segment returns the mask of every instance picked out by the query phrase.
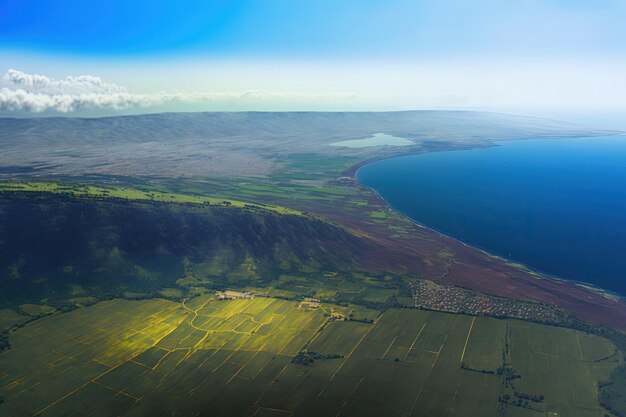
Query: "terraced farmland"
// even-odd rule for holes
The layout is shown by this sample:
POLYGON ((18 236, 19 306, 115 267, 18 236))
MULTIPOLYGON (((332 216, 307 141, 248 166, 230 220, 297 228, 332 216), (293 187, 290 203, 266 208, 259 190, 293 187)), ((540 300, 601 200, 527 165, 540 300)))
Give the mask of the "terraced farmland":
POLYGON ((10 335, 15 348, 0 355, 0 416, 133 416, 156 415, 197 416, 512 416, 604 416, 597 399, 597 381, 608 378, 609 371, 624 360, 609 341, 575 331, 516 321, 506 321, 408 309, 387 311, 374 323, 329 320, 330 305, 320 310, 302 310, 296 302, 269 298, 246 300, 216 301, 210 296, 201 296, 180 304, 164 300, 134 301, 114 300, 36 321, 10 335), (291 361, 304 348, 318 359, 306 366, 291 361), (520 405, 515 404, 521 394, 543 399, 520 405))

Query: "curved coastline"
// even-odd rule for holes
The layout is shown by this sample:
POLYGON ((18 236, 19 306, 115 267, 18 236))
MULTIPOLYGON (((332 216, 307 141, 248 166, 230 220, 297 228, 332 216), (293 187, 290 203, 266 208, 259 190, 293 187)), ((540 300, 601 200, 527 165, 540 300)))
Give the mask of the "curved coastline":
MULTIPOLYGON (((375 189, 360 182, 358 172, 365 166, 378 161, 391 159, 406 156, 417 155, 435 152, 466 151, 477 149, 483 149, 495 146, 500 146, 497 142, 506 142, 509 140, 493 142, 484 146, 474 146, 463 149, 442 149, 426 150, 420 149, 420 152, 411 152, 401 153, 394 155, 387 155, 362 161, 345 170, 344 174, 351 177, 354 181, 355 186, 365 188, 374 194, 390 210, 396 213, 417 226, 428 230, 445 239, 450 239, 464 246, 478 251, 491 258, 500 260, 512 267, 519 268, 527 271, 534 275, 541 275, 535 279, 548 279, 573 284, 587 289, 603 296, 609 299, 626 302, 626 295, 624 295, 588 282, 560 277, 553 274, 542 271, 523 262, 492 253, 487 249, 471 244, 465 242, 460 239, 442 232, 415 219, 407 214, 396 208, 375 189)), ((511 139, 514 140, 545 139, 555 139, 546 137, 539 137, 537 138, 527 138, 511 139)), ((614 136, 626 136, 626 132, 617 134, 614 136)), ((579 136, 575 137, 563 137, 566 138, 583 138, 579 136)))

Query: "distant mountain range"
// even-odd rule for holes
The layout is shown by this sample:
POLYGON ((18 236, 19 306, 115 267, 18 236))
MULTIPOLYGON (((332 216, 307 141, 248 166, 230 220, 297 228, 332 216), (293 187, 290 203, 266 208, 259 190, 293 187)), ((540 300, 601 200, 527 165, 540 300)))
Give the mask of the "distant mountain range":
POLYGON ((363 138, 381 132, 412 140, 416 145, 401 150, 402 152, 428 150, 429 146, 450 147, 482 146, 493 141, 537 137, 601 135, 612 132, 545 119, 493 113, 454 111, 405 111, 401 112, 340 112, 334 113, 300 112, 188 113, 177 113, 95 118, 0 118, 0 175, 82 175, 86 174, 175 176, 266 176, 280 167, 292 154, 303 153, 352 156, 363 159, 400 152, 383 147, 353 149, 328 146, 335 141, 363 138))

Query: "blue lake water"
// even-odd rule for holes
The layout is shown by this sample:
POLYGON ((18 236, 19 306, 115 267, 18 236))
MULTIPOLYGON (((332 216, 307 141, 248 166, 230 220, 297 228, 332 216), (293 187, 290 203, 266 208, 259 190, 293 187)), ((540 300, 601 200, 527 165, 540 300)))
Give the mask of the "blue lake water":
POLYGON ((587 282, 626 295, 626 136, 605 137, 566 139, 542 139, 502 142, 494 147, 464 151, 448 151, 398 157, 375 162, 361 168, 358 173, 359 182, 376 190, 396 209, 420 223, 491 253, 521 262, 533 268, 559 277, 587 282))

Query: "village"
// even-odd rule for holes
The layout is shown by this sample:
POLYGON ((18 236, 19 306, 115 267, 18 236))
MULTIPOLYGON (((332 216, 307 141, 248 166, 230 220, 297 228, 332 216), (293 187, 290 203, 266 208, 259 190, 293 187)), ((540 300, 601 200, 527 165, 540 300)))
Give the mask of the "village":
POLYGON ((516 300, 508 298, 491 296, 475 292, 458 287, 433 282, 433 281, 422 280, 410 284, 413 293, 414 307, 419 308, 455 313, 461 313, 475 315, 482 315, 503 318, 514 318, 545 322, 556 321, 563 315, 563 311, 551 305, 535 302, 516 300))

